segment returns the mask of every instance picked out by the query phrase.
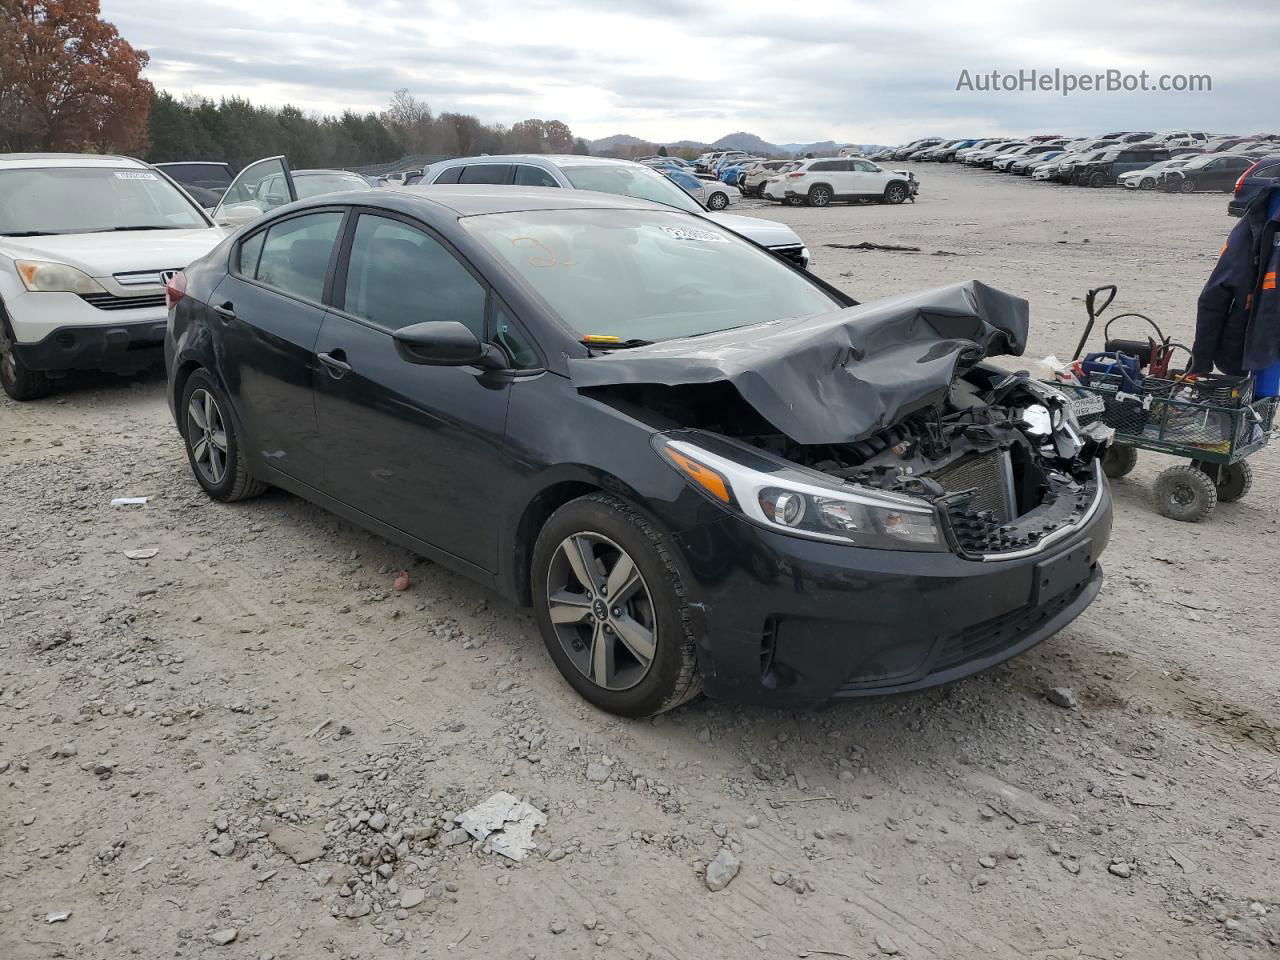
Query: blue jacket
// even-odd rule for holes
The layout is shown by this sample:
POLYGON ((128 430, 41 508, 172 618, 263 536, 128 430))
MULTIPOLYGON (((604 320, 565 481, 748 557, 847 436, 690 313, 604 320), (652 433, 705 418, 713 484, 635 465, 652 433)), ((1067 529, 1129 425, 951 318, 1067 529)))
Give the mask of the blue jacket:
POLYGON ((1276 283, 1280 262, 1280 186, 1269 187, 1258 193, 1224 244, 1218 261, 1199 298, 1191 371, 1209 374, 1215 366, 1224 373, 1238 375, 1267 368, 1280 361, 1280 295, 1276 283))

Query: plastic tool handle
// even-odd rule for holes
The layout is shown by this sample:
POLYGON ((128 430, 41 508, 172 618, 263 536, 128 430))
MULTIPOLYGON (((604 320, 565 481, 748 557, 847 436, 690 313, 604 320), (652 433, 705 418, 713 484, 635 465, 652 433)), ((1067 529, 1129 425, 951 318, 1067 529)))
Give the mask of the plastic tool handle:
POLYGON ((1072 361, 1079 359, 1091 333, 1097 316, 1107 308, 1114 299, 1117 293, 1117 288, 1114 284, 1088 290, 1086 297, 1086 308, 1088 315, 1088 322, 1072 357, 1072 361), (1106 292, 1110 294, 1100 307, 1096 307, 1097 294, 1106 292))

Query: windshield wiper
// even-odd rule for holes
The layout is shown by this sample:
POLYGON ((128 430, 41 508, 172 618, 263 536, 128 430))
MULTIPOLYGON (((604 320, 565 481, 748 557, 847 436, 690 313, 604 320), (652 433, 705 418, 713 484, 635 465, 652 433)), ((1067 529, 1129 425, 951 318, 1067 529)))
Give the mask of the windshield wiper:
POLYGON ((32 237, 58 235, 57 233, 52 231, 30 230, 26 231, 17 231, 0 233, 0 236, 20 238, 23 237, 32 237))
POLYGON ((636 338, 624 340, 587 340, 581 341, 589 348, 609 349, 630 348, 652 345, 655 341, 636 338))
POLYGON ((181 229, 185 228, 174 225, 129 225, 102 229, 88 232, 116 232, 139 231, 181 229))

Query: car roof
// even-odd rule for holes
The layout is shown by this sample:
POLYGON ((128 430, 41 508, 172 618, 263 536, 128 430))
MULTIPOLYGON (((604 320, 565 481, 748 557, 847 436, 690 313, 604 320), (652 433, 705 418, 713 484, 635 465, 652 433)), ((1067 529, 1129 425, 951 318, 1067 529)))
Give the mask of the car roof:
POLYGON ((9 168, 47 168, 52 167, 81 168, 133 166, 145 169, 148 165, 137 159, 122 156, 75 153, 9 153, 0 155, 0 163, 9 168))
MULTIPOLYGON (((525 187, 474 185, 421 185, 405 186, 395 185, 371 193, 353 193, 349 195, 351 202, 367 206, 384 198, 405 197, 415 201, 426 201, 447 209, 461 217, 538 210, 603 209, 666 210, 674 209, 654 202, 601 192, 540 187, 525 187)), ((322 204, 342 201, 346 194, 332 194, 314 199, 322 204)))
POLYGON ((439 162, 431 166, 444 168, 461 164, 500 163, 526 163, 536 165, 559 165, 563 164, 601 166, 632 165, 644 166, 633 161, 613 158, 582 156, 576 155, 538 154, 498 154, 456 158, 439 162))

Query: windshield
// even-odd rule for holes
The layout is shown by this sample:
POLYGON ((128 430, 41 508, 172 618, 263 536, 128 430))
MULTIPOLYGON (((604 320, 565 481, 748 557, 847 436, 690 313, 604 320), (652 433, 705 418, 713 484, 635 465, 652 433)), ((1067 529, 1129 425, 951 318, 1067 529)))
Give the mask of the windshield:
POLYGON ((686 193, 662 175, 639 165, 618 165, 594 164, 577 166, 561 166, 561 170, 575 188, 595 191, 653 201, 690 212, 701 213, 705 210, 686 193))
POLYGON ((360 191, 373 189, 363 177, 352 173, 309 173, 295 172, 293 176, 294 186, 299 199, 305 199, 326 194, 345 191, 360 191))
POLYGON ((660 341, 830 311, 843 306, 812 282, 771 255, 705 219, 658 211, 606 209, 574 209, 518 212, 467 217, 460 222, 514 271, 578 337, 603 336, 627 340, 660 341))
POLYGON ((155 172, 138 168, 62 167, 54 168, 29 168, 0 171, 0 235, 66 234, 100 232, 122 229, 188 229, 208 227, 206 219, 176 187, 155 172))

